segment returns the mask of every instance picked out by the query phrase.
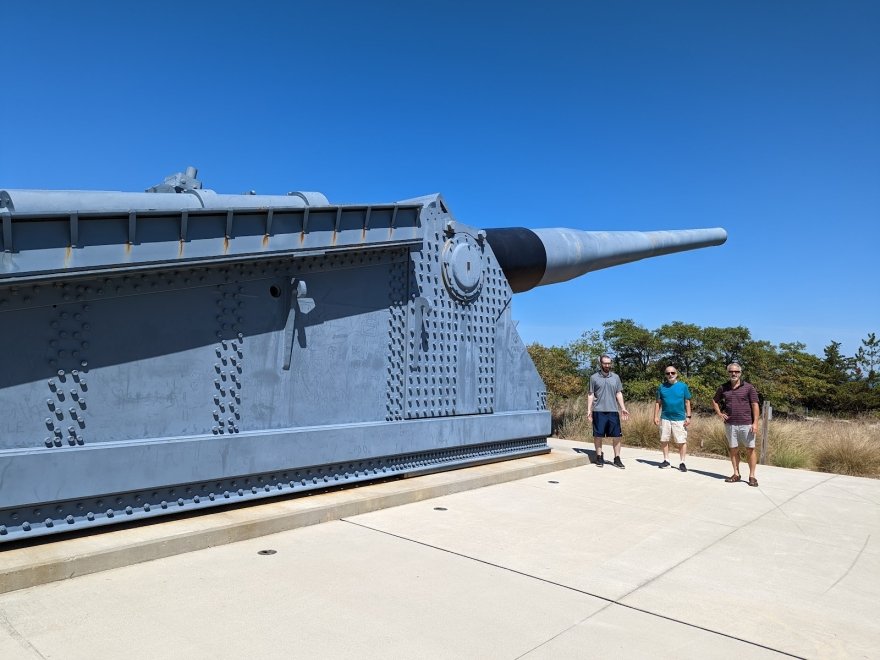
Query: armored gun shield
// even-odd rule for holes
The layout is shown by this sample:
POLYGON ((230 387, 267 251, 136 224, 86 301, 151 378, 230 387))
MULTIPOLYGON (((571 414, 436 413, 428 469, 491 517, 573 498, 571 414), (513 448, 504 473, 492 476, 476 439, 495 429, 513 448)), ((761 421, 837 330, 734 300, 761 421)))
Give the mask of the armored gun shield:
MULTIPOLYGON (((511 321, 511 280, 540 278, 532 284, 563 279, 549 234, 538 235, 546 256, 534 255, 527 269, 510 256, 510 236, 458 224, 437 195, 386 205, 332 205, 318 192, 282 196, 220 195, 202 190, 192 169, 145 193, 0 191, 0 340, 6 351, 0 383, 0 542, 363 481, 544 453, 550 424, 544 388, 511 321)), ((696 247, 688 236, 675 249, 696 247)), ((702 241, 723 242, 718 232, 702 241)))

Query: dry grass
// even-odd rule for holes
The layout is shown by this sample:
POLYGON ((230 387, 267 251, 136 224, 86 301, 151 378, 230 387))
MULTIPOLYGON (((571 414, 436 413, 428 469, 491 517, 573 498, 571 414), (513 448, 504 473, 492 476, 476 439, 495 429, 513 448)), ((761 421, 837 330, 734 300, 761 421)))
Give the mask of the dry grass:
MULTIPOLYGON (((875 421, 823 420, 800 421, 773 419, 769 426, 767 463, 781 467, 809 469, 858 476, 880 477, 880 425, 875 421)), ((702 453, 726 457, 728 453, 723 424, 714 416, 696 414, 690 426, 688 444, 690 453, 702 453)), ((630 419, 623 424, 624 444, 655 449, 659 448, 659 430, 653 423, 653 404, 634 403, 629 405, 630 419)), ((586 398, 565 401, 553 410, 554 424, 557 436, 588 442, 592 437, 591 425, 586 416, 586 398)))
POLYGON ((836 424, 833 432, 819 434, 815 439, 814 459, 816 468, 820 471, 859 476, 880 476, 880 425, 854 422, 849 424, 843 423, 836 424))

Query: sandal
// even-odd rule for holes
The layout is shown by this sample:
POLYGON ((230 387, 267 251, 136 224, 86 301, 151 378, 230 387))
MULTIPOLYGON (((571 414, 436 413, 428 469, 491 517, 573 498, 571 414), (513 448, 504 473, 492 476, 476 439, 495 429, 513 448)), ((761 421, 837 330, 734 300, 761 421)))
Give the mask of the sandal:
POLYGON ((738 475, 733 475, 729 477, 725 478, 725 482, 729 483, 733 483, 738 482, 741 480, 741 476, 737 474, 738 475))
POLYGON ((753 487, 757 487, 758 486, 758 482, 756 478, 752 477, 750 477, 748 481, 748 485, 753 487))

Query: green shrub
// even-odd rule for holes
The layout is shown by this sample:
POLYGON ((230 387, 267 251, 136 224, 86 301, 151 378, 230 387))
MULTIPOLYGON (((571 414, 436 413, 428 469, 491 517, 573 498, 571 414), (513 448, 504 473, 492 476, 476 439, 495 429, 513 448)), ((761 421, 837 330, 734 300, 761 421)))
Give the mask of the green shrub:
POLYGON ((631 403, 639 403, 652 402, 656 400, 656 391, 660 381, 648 380, 633 380, 624 383, 624 396, 629 410, 631 403))
POLYGON ((712 398, 721 382, 706 382, 698 376, 693 376, 683 379, 690 389, 692 396, 691 403, 693 413, 702 412, 713 415, 714 411, 712 404, 712 398))

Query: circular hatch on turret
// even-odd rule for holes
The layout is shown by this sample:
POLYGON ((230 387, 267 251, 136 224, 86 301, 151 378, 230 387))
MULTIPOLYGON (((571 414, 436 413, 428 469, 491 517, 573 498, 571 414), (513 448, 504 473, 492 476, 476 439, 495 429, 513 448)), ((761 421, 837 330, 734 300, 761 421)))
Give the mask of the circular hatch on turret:
POLYGON ((444 283, 451 294, 457 299, 463 302, 471 302, 479 296, 483 284, 484 274, 484 263, 483 248, 474 237, 462 232, 457 233, 445 243, 442 255, 442 270, 444 283))

